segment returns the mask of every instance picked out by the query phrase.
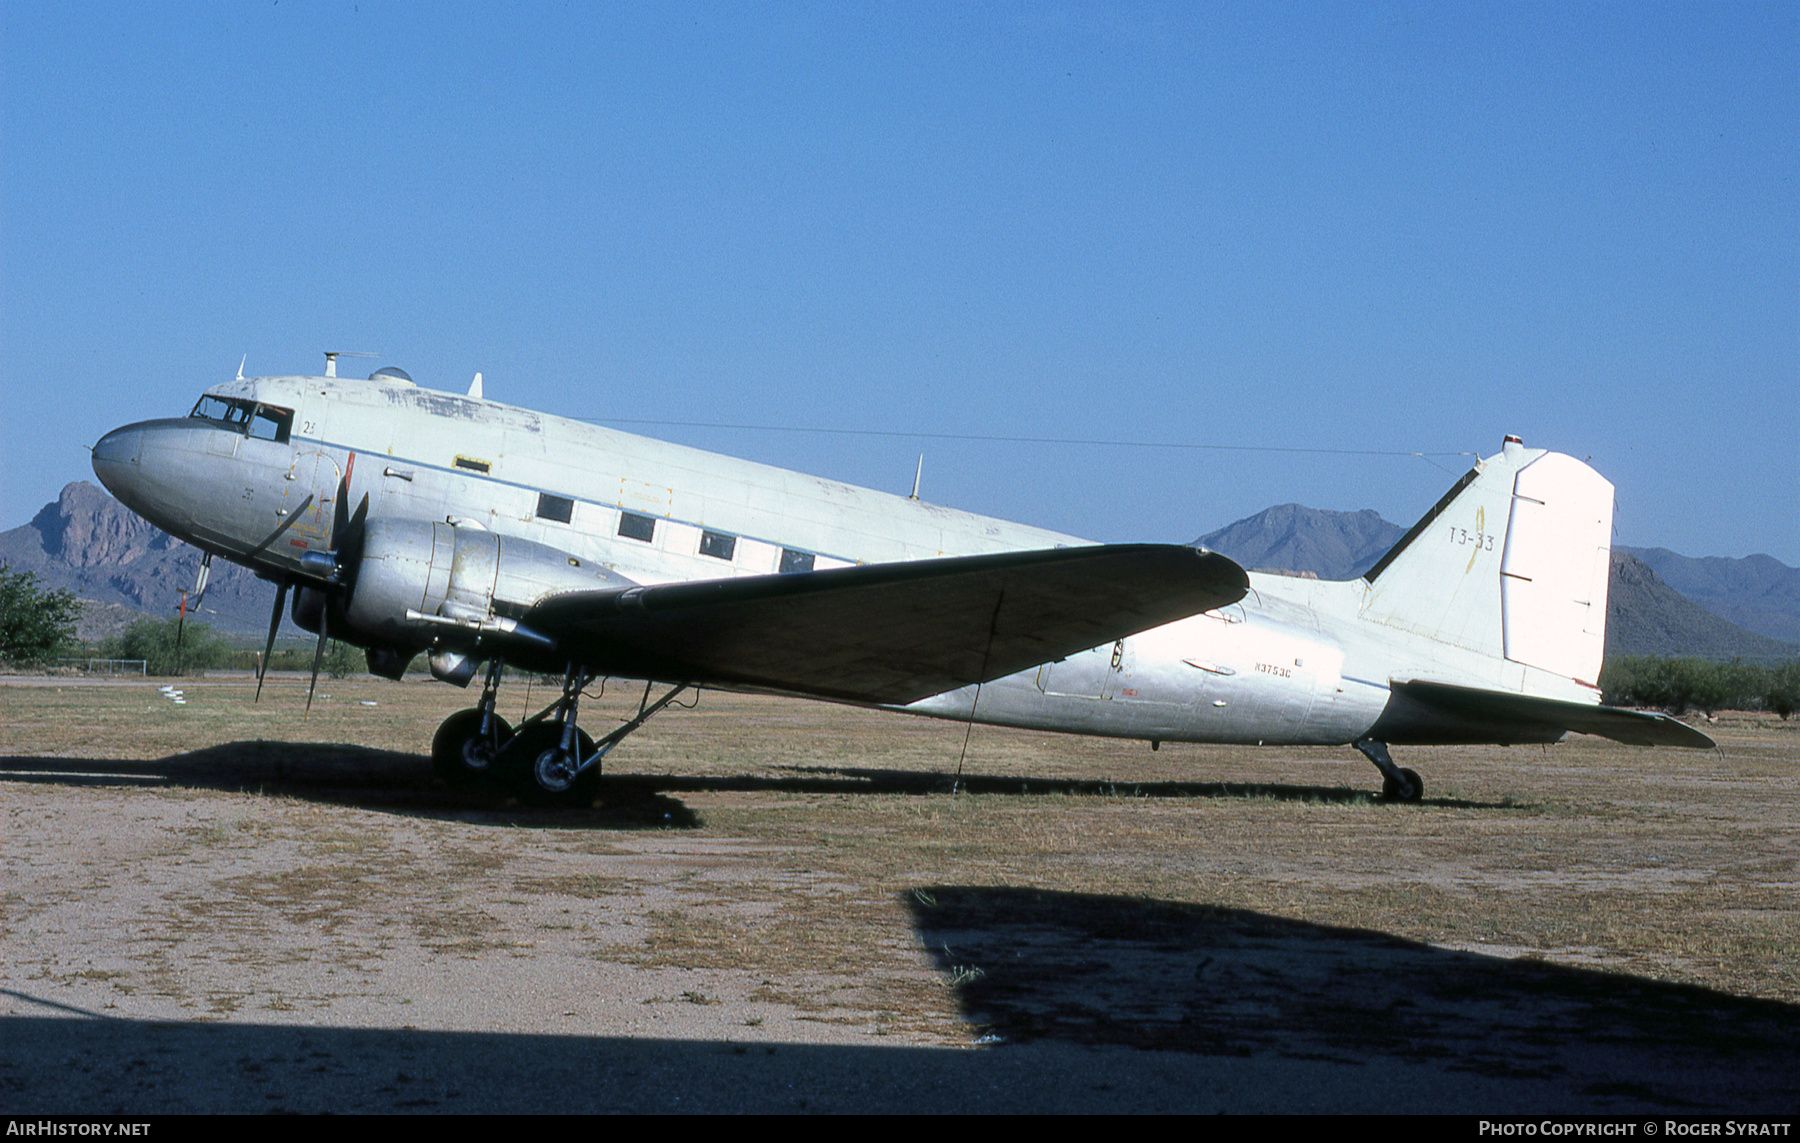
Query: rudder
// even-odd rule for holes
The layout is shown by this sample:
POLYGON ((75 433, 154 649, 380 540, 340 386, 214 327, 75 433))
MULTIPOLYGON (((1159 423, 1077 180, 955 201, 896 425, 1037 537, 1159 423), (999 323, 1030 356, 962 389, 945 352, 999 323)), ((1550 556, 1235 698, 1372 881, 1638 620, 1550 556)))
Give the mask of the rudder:
POLYGON ((1547 453, 1520 470, 1514 481, 1513 504, 1500 571, 1505 658, 1596 686, 1603 659, 1614 487, 1587 465, 1564 454, 1547 453))
POLYGON ((1527 448, 1509 436, 1500 453, 1480 461, 1365 577, 1369 585, 1362 617, 1495 658, 1502 658, 1593 686, 1603 655, 1613 487, 1589 466, 1566 455, 1527 448))

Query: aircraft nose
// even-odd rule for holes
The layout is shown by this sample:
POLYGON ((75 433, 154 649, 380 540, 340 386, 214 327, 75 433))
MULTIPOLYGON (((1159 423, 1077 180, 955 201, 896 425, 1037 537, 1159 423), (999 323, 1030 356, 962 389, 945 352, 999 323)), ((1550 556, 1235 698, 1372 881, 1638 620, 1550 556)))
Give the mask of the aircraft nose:
POLYGON ((143 442, 143 428, 138 425, 128 425, 109 432, 97 442, 92 451, 92 466, 96 475, 104 486, 116 496, 120 496, 121 488, 133 482, 143 442))

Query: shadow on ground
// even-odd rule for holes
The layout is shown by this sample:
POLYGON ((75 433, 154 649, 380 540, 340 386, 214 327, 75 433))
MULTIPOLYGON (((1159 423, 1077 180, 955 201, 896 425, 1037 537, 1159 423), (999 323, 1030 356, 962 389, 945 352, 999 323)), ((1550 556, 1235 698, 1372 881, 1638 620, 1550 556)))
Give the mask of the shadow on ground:
POLYGON ((1368 1112, 1790 1115, 1796 1103, 1800 1007, 1613 974, 1448 951, 1372 932, 1295 922, 1254 912, 1093 895, 953 886, 916 889, 907 895, 919 935, 961 997, 978 1048, 783 1044, 568 1035, 137 1021, 109 1017, 0 989, 11 1015, 0 1016, 0 1110, 7 1113, 310 1112, 1368 1112))
POLYGON ((1235 909, 1027 889, 952 886, 916 889, 906 897, 920 939, 959 992, 966 1018, 997 1042, 1126 1047, 1218 1057, 1277 1056, 1380 1068, 1436 1062, 1448 1071, 1507 1081, 1544 1081, 1572 1094, 1656 1110, 1791 1110, 1800 1096, 1800 1006, 1605 972, 1446 950, 1371 931, 1324 926, 1235 909))
MULTIPOLYGON (((1349 788, 1266 783, 1176 782, 1125 782, 1033 777, 952 776, 943 772, 785 765, 778 775, 762 774, 684 776, 608 773, 597 805, 585 810, 532 810, 488 786, 449 788, 434 777, 427 757, 345 744, 317 744, 259 740, 223 744, 154 760, 0 757, 0 780, 79 786, 162 785, 275 794, 323 802, 469 820, 492 818, 505 824, 600 829, 691 828, 700 824, 696 814, 674 795, 686 792, 748 791, 829 794, 947 795, 956 792, 995 796, 1029 796, 1264 799, 1329 804, 1381 803, 1371 792, 1349 788)), ((1417 805, 1498 810, 1526 809, 1520 803, 1427 798, 1417 805)))
MULTIPOLYGON (((1392 804, 1372 790, 1349 787, 1266 783, 1199 782, 1152 782, 1012 776, 952 775, 944 773, 865 768, 793 766, 781 769, 831 783, 830 788, 847 792, 876 789, 888 793, 941 794, 957 789, 969 794, 1167 799, 1259 799, 1327 804, 1392 804)), ((1481 802, 1464 799, 1427 797, 1410 804, 1467 809, 1527 809, 1531 806, 1515 801, 1481 802)), ((708 779, 723 787, 736 779, 708 779)), ((809 791, 826 787, 807 786, 809 791)))
POLYGON ((0 1017, 0 1114, 133 1115, 184 1113, 878 1113, 1018 1113, 1432 1111, 1628 1109, 1631 1101, 1574 1099, 1550 1085, 1501 1085, 1481 1077, 1447 1075, 1431 1065, 1403 1066, 1380 1074, 1366 1067, 1272 1057, 1229 1059, 1044 1043, 986 1049, 709 1042, 607 1037, 199 1023, 17 1015, 0 1017))
POLYGON ((693 828, 701 823, 690 808, 648 783, 628 779, 608 780, 601 803, 591 809, 540 810, 524 807, 488 787, 448 787, 434 777, 428 757, 351 745, 250 741, 223 744, 154 760, 11 757, 0 758, 0 780, 78 786, 169 786, 259 793, 415 815, 509 826, 566 829, 618 829, 693 828))

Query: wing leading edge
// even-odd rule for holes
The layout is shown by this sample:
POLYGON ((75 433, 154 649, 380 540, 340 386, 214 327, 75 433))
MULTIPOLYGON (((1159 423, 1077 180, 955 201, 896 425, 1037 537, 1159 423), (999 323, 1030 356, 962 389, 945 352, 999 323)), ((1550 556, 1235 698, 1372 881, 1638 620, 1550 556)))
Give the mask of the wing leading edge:
POLYGON ((1175 545, 1106 545, 861 566, 812 572, 581 592, 552 597, 533 608, 524 619, 594 671, 618 676, 753 687, 857 702, 902 703, 997 678, 1240 599, 1248 588, 1245 571, 1225 556, 1175 545))

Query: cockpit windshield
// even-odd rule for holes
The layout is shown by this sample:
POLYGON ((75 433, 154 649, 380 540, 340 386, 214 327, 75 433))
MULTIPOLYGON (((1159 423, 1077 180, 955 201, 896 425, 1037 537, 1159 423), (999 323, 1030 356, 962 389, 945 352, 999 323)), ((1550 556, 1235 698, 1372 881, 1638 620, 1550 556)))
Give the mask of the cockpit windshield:
POLYGON ((201 397, 190 414, 191 418, 205 420, 231 428, 247 436, 283 443, 288 442, 293 416, 292 410, 244 399, 220 397, 208 394, 201 397))

